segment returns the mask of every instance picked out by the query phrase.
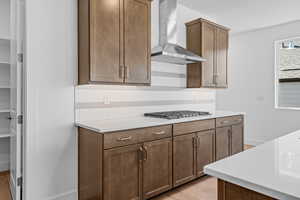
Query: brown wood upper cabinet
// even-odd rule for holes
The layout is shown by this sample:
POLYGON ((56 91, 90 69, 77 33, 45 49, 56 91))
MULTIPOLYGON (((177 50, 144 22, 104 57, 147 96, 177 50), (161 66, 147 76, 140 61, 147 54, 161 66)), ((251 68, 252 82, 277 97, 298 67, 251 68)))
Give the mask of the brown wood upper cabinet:
POLYGON ((204 19, 197 19, 186 24, 187 28, 187 49, 205 58, 207 60, 201 63, 189 64, 187 68, 187 88, 197 88, 201 87, 210 88, 228 88, 227 74, 228 40, 228 35, 229 29, 204 19))
POLYGON ((78 0, 79 12, 79 51, 79 84, 102 83, 122 84, 149 85, 151 80, 150 58, 151 54, 151 0, 78 0))

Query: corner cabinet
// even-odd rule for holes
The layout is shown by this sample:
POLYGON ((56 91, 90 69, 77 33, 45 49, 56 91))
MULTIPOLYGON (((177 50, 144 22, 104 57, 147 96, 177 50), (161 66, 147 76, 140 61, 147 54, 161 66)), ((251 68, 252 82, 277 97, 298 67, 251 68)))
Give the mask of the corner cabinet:
POLYGON ((151 51, 151 0, 78 0, 78 26, 79 28, 78 32, 79 79, 79 84, 99 84, 103 83, 112 84, 120 84, 149 85, 151 81, 151 67, 150 63, 151 51))
POLYGON ((205 62, 190 64, 187 67, 187 87, 190 88, 228 88, 227 73, 228 45, 228 37, 229 29, 220 25, 214 23, 204 19, 197 19, 186 24, 187 30, 187 49, 205 58, 206 60, 205 62))

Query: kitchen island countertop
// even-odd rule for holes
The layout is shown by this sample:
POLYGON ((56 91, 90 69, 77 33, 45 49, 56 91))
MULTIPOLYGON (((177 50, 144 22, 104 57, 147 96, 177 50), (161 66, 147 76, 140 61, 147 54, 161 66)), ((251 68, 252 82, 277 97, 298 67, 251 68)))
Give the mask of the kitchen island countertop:
POLYGON ((227 158, 206 166, 204 170, 206 174, 216 177, 222 180, 251 190, 280 200, 300 200, 300 130, 266 143, 246 151, 242 152, 231 157, 227 158))

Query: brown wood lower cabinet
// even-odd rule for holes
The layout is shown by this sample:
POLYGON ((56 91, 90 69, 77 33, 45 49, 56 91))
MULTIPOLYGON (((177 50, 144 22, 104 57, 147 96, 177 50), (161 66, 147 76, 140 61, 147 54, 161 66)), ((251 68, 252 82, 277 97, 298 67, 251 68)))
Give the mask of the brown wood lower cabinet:
POLYGON ((229 126, 222 127, 216 129, 216 160, 220 160, 232 155, 242 152, 244 149, 244 127, 243 123, 240 123, 229 126))
POLYGON ((194 134, 187 134, 189 135, 185 135, 174 137, 173 142, 173 167, 174 171, 173 178, 173 182, 174 186, 178 186, 183 184, 196 178, 196 174, 195 170, 196 164, 196 153, 195 149, 196 135, 194 134))
POLYGON ((205 165, 212 163, 215 159, 215 130, 213 130, 209 131, 201 132, 197 133, 197 140, 196 163, 196 167, 197 177, 203 176, 204 174, 203 170, 205 165))
POLYGON ((103 181, 104 189, 104 200, 118 200, 123 199, 134 200, 138 200, 142 199, 142 157, 142 145, 131 145, 124 147, 116 148, 104 151, 104 183, 103 181))
POLYGON ((242 187, 234 184, 229 183, 219 179, 218 182, 218 200, 275 200, 275 199, 256 192, 242 187))
POLYGON ((211 131, 206 131, 185 135, 174 137, 174 146, 173 151, 174 163, 173 168, 174 166, 174 176, 173 178, 174 182, 174 186, 178 186, 183 184, 196 178, 204 175, 203 170, 204 166, 213 162, 214 162, 214 155, 215 149, 214 151, 215 143, 214 141, 215 137, 215 130, 209 130, 211 131))
POLYGON ((145 153, 146 153, 144 158, 143 167, 143 193, 144 199, 147 199, 166 191, 172 188, 172 138, 163 139, 151 142, 148 142, 143 145, 145 153))
POLYGON ((203 170, 204 166, 218 160, 239 152, 243 150, 243 118, 237 116, 226 118, 182 123, 178 124, 136 129, 103 134, 98 133, 79 127, 79 200, 142 200, 149 199, 153 197, 204 175, 203 170))
POLYGON ((104 151, 104 200, 116 200, 125 199, 131 200, 148 199, 172 188, 172 138, 163 139, 136 145, 131 145, 123 147, 110 149, 104 151))
POLYGON ((232 126, 231 145, 231 155, 233 155, 237 153, 242 152, 244 148, 244 141, 243 143, 244 137, 243 138, 244 132, 244 127, 242 123, 240 124, 234 125, 232 126))
POLYGON ((230 139, 231 127, 223 127, 221 128, 217 128, 216 131, 216 160, 220 160, 229 156, 230 154, 230 139))
POLYGON ((79 143, 78 147, 79 151, 78 153, 79 157, 79 177, 78 184, 79 188, 78 190, 79 196, 79 200, 102 200, 102 196, 103 192, 102 190, 103 182, 102 170, 103 164, 103 157, 102 159, 103 151, 103 135, 94 132, 83 128, 79 128, 79 132, 78 137, 79 143))

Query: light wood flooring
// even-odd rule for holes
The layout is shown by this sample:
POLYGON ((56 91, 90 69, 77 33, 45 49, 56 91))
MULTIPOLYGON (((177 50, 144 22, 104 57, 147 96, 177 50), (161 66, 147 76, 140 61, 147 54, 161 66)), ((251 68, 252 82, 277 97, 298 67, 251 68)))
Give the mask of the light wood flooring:
MULTIPOLYGON (((201 178, 185 185, 172 190, 166 193, 152 199, 153 200, 217 200, 217 179, 213 177, 206 176, 206 177, 201 178)), ((254 147, 250 145, 245 145, 244 148, 246 150, 254 147)))
POLYGON ((7 172, 0 172, 0 200, 11 200, 10 192, 9 187, 9 173, 7 172))
POLYGON ((217 200, 217 179, 212 177, 204 177, 187 184, 172 190, 166 193, 152 199, 153 200, 217 200))
MULTIPOLYGON (((215 178, 206 176, 200 179, 199 179, 170 191, 152 199, 153 200, 217 200, 217 179, 215 178)), ((7 172, 0 172, 0 200, 12 200, 10 195, 9 188, 9 173, 7 172)), ((254 147, 249 145, 245 145, 245 149, 248 149, 254 147)))

